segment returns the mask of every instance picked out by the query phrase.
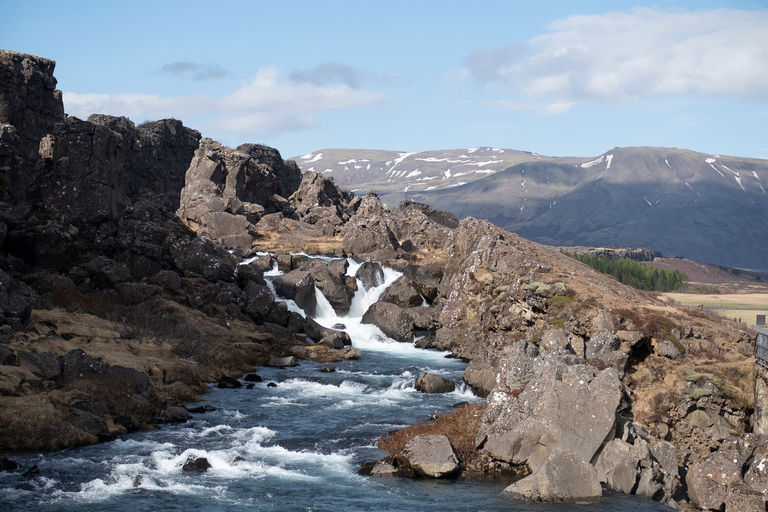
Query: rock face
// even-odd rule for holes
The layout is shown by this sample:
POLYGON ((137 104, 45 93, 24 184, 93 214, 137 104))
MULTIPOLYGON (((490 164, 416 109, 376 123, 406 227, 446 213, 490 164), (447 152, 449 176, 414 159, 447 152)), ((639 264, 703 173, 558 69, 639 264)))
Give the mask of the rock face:
POLYGON ((417 475, 435 478, 447 477, 455 473, 459 469, 457 457, 447 437, 442 435, 420 435, 415 437, 406 444, 403 454, 407 459, 417 475))
POLYGON ((392 228, 396 228, 394 220, 388 210, 381 203, 375 193, 368 193, 362 201, 355 215, 344 227, 344 248, 348 253, 365 259, 380 260, 395 258, 401 249, 395 233, 392 228))
MULTIPOLYGON (((181 193, 178 215, 187 225, 199 234, 209 236, 226 246, 250 249, 253 241, 258 235, 254 225, 266 214, 281 213, 290 217, 293 213, 287 200, 282 197, 283 189, 279 176, 267 164, 261 163, 254 157, 267 157, 266 161, 276 162, 279 154, 266 153, 261 147, 247 146, 248 152, 227 148, 214 141, 206 140, 197 150, 186 174, 185 186, 181 193)), ((286 177, 290 181, 294 178, 286 177)))
POLYGON ((333 236, 339 233, 343 224, 347 222, 359 203, 359 199, 355 199, 353 194, 334 185, 333 180, 313 171, 308 171, 303 176, 301 184, 292 198, 298 216, 303 222, 314 225, 326 236, 333 236))
POLYGON ((265 165, 270 168, 281 184, 283 197, 289 197, 297 191, 302 181, 302 173, 295 161, 291 160, 283 160, 278 150, 267 146, 249 143, 238 146, 236 150, 246 154, 260 164, 265 165))
POLYGON ((602 490, 594 468, 574 453, 566 451, 557 451, 548 456, 540 468, 529 476, 507 487, 504 492, 509 494, 516 498, 534 501, 573 501, 598 498, 602 496, 602 490))
POLYGON ((581 460, 591 461, 613 428, 621 395, 619 380, 615 370, 609 369, 600 372, 585 364, 567 366, 542 356, 534 364, 534 377, 516 398, 497 388, 489 397, 489 408, 493 411, 492 422, 481 427, 479 444, 484 443, 484 449, 495 458, 516 464, 527 464, 534 471, 540 467, 549 455, 557 451, 571 452, 581 460))

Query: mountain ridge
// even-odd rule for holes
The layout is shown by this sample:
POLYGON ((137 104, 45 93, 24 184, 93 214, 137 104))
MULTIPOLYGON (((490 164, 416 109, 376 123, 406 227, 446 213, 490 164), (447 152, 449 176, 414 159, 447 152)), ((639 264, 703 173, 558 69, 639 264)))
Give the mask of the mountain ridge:
POLYGON ((307 160, 311 160, 313 169, 333 178, 338 185, 359 192, 369 188, 377 191, 384 202, 392 206, 405 199, 426 203, 459 216, 481 218, 535 241, 550 245, 651 247, 666 254, 719 264, 758 269, 768 267, 768 241, 764 235, 768 228, 768 160, 707 154, 685 149, 638 146, 612 149, 596 157, 552 157, 514 150, 483 148, 415 153, 380 153, 389 157, 400 155, 400 161, 366 162, 367 174, 357 173, 349 165, 358 150, 324 150, 308 154, 296 160, 302 171, 308 170, 307 160))

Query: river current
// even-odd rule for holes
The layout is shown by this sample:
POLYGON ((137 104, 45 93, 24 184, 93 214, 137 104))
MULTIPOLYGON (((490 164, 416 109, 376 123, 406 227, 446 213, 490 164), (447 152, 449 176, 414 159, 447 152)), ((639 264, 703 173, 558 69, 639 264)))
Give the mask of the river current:
MULTIPOLYGON (((361 464, 385 455, 375 447, 377 439, 391 431, 451 410, 458 402, 480 402, 460 379, 466 365, 442 352, 424 350, 386 338, 378 328, 359 323, 364 312, 400 274, 385 268, 386 283, 376 289, 357 291, 350 314, 339 318, 321 294, 315 320, 328 327, 343 323, 355 346, 364 353, 359 360, 333 363, 333 373, 319 372, 328 365, 306 361, 293 368, 257 368, 263 380, 251 389, 210 389, 201 402, 217 410, 196 414, 185 424, 163 425, 157 430, 134 433, 111 442, 53 453, 14 456, 21 471, 0 472, 0 511, 193 511, 434 511, 669 511, 667 507, 646 499, 609 493, 597 502, 562 504, 536 504, 514 501, 501 494, 510 481, 423 480, 365 477, 356 474, 361 464), (426 370, 457 382, 457 390, 447 394, 423 394, 414 390, 415 377, 426 370), (181 471, 189 456, 207 458, 212 467, 203 473, 181 471), (24 478, 22 471, 36 464, 40 474, 24 478)), ((348 275, 353 275, 358 265, 351 261, 348 275)), ((275 270, 266 274, 267 279, 279 273, 275 270)))

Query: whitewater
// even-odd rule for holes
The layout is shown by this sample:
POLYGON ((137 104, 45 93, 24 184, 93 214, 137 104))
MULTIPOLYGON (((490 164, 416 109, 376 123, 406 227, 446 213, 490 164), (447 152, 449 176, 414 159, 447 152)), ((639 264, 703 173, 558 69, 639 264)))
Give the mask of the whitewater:
MULTIPOLYGON (((306 360, 291 368, 255 368, 263 380, 251 389, 219 389, 212 386, 200 405, 209 405, 216 410, 196 414, 185 424, 163 425, 157 430, 134 433, 111 442, 54 453, 16 455, 12 457, 23 470, 37 465, 40 473, 24 478, 21 471, 0 473, 0 511, 136 511, 177 510, 227 511, 254 510, 287 511, 481 511, 664 511, 672 509, 638 497, 610 494, 596 502, 569 504, 534 504, 511 500, 501 494, 510 480, 418 480, 366 477, 356 474, 362 463, 385 456, 377 447, 377 440, 391 431, 453 410, 458 403, 479 401, 460 379, 466 364, 444 352, 417 349, 413 343, 400 343, 386 337, 377 327, 360 322, 365 311, 401 273, 384 268, 385 283, 366 291, 360 282, 348 316, 339 317, 318 289, 315 320, 327 327, 343 325, 354 346, 363 352, 361 359, 327 365, 306 360), (414 390, 414 381, 421 372, 433 372, 457 383, 455 392, 444 394, 424 394, 414 390), (182 467, 189 458, 205 457, 212 466, 204 473, 182 471, 182 467), (319 371, 331 367, 335 372, 319 371)), ((350 260, 348 275, 353 276, 360 265, 350 260)), ((281 273, 275 268, 264 275, 268 280, 281 273)))

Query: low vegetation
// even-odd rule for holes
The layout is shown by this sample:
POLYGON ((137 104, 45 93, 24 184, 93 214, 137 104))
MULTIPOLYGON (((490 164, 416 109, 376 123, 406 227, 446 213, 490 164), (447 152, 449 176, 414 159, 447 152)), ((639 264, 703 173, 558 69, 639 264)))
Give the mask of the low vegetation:
POLYGON ((676 270, 671 270, 649 267, 629 258, 620 258, 616 259, 602 258, 585 254, 579 254, 565 253, 571 257, 601 272, 615 277, 623 284, 647 291, 659 291, 666 292, 676 290, 683 286, 683 282, 688 280, 688 276, 676 270))
POLYGON ((466 405, 451 413, 437 417, 434 421, 419 423, 413 425, 391 433, 378 440, 378 447, 390 455, 396 455, 402 452, 409 441, 419 435, 446 435, 462 463, 466 463, 476 454, 475 443, 479 422, 486 404, 475 404, 473 405, 466 405))

